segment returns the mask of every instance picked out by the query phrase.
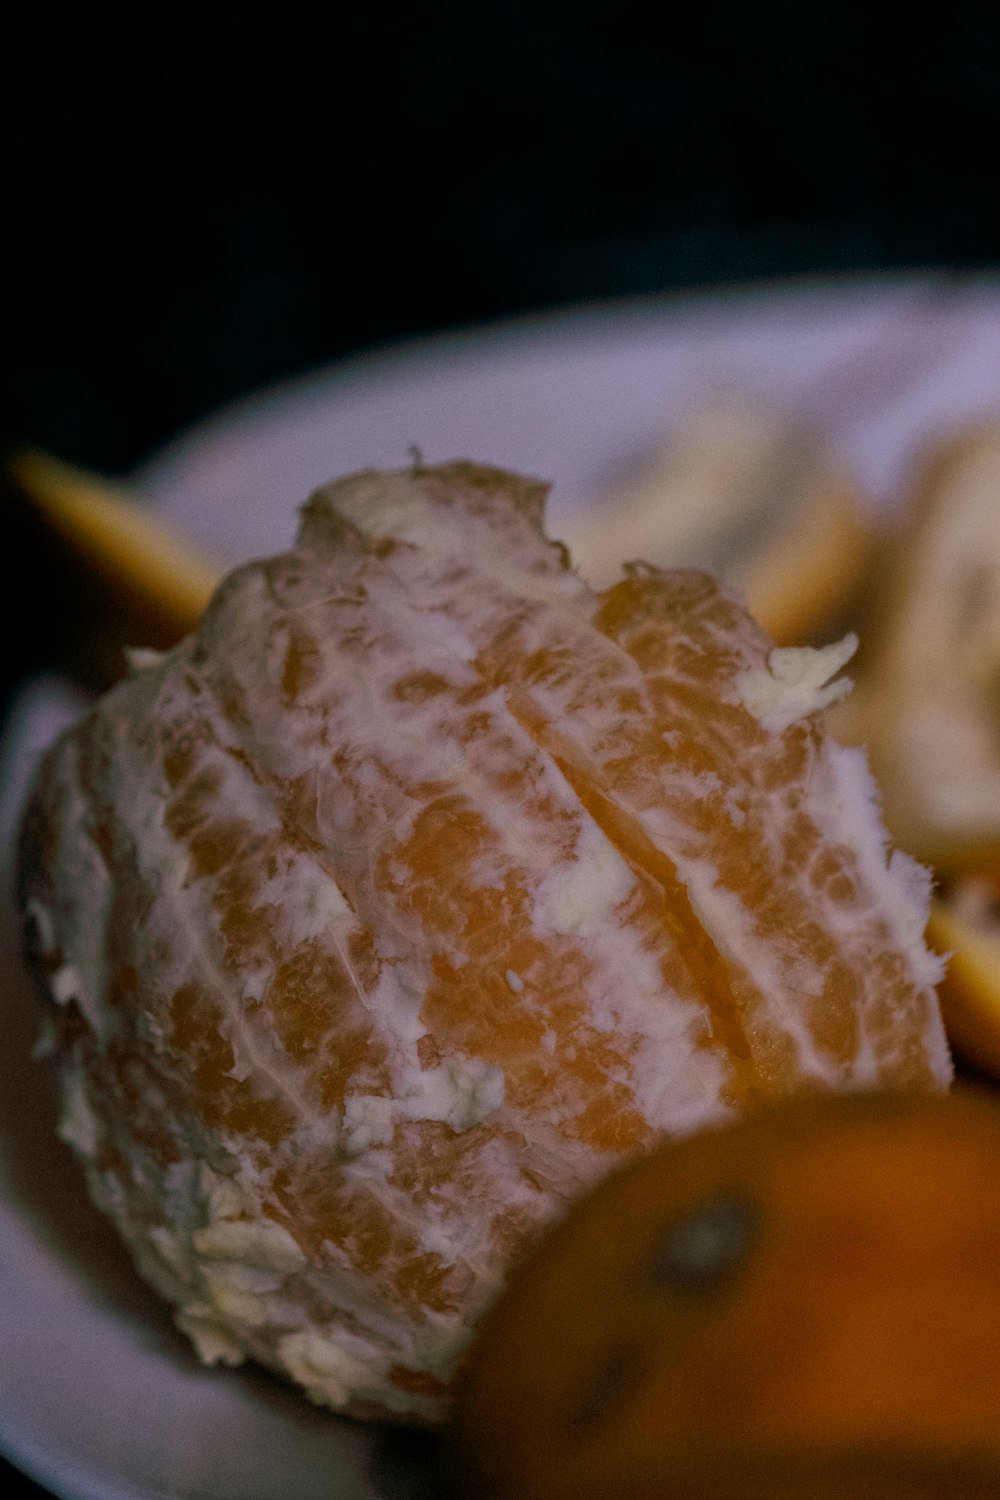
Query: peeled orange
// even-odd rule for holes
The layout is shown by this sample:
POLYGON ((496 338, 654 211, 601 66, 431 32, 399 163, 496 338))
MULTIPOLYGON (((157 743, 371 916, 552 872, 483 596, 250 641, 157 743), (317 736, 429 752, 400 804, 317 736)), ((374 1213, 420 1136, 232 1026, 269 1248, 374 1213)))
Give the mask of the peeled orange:
POLYGON ((543 484, 458 463, 340 480, 307 503, 295 548, 230 575, 192 636, 114 689, 46 757, 24 828, 22 893, 35 965, 50 994, 64 1094, 63 1134, 84 1161, 94 1198, 111 1215, 206 1360, 259 1359, 335 1409, 440 1421, 466 1345, 514 1255, 571 1199, 628 1155, 777 1095, 882 1084, 931 1091, 947 1086, 951 1070, 933 986, 941 964, 923 945, 929 877, 885 842, 863 756, 826 738, 817 713, 840 694, 847 647, 777 653, 739 604, 704 574, 636 568, 602 595, 589 590, 542 528, 543 484))

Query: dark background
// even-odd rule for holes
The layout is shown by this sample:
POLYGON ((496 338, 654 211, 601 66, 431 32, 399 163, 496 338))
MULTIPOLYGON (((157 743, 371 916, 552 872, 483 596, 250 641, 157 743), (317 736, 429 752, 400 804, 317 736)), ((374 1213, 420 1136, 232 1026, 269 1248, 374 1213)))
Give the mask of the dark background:
POLYGON ((842 2, 654 5, 645 0, 507 0, 506 4, 314 5, 292 0, 252 7, 34 3, 2 24, 2 225, 0 229, 0 370, 5 441, 32 440, 76 461, 119 473, 214 407, 271 381, 404 337, 589 300, 761 279, 941 266, 960 270, 1000 263, 1000 6, 938 3, 919 10, 842 2))
POLYGON ((0 330, 6 426, 90 465, 122 470, 216 405, 285 375, 420 332, 584 300, 739 280, 936 265, 977 267, 999 259, 1000 6, 957 4, 905 10, 844 2, 655 5, 646 0, 513 0, 485 6, 441 0, 405 7, 278 0, 257 7, 52 5, 40 0, 9 25, 3 76, 6 227, 0 235, 0 330))

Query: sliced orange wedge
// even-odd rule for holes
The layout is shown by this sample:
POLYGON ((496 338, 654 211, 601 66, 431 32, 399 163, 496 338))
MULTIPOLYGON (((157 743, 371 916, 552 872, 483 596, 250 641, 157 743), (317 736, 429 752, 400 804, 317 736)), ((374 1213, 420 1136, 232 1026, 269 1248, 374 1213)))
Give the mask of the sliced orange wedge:
MULTIPOLYGON (((995 1077, 1000 1077, 1000 919, 993 922, 974 920, 961 900, 941 896, 934 898, 927 933, 928 943, 938 951, 950 954, 946 975, 939 988, 940 1003, 947 1034, 954 1049, 962 1058, 995 1077)), ((964 884, 972 886, 972 877, 964 884)))

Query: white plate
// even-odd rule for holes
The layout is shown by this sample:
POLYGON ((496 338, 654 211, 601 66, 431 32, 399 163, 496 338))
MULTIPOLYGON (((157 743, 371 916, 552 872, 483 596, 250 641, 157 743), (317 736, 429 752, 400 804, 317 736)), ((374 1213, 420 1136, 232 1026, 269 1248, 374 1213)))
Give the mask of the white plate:
MULTIPOLYGON (((668 415, 719 389, 750 389, 818 425, 878 505, 890 503, 916 445, 957 423, 1000 410, 1000 279, 927 277, 783 287, 696 298, 636 302, 448 337, 350 362, 247 401, 178 441, 139 476, 169 518, 225 561, 282 549, 294 535, 296 505, 318 484, 351 468, 404 465, 414 444, 429 463, 463 456, 539 474, 555 482, 549 528, 572 539, 573 525, 618 466, 663 434, 668 415)), ((27 1055, 35 1020, 18 954, 10 898, 10 851, 25 780, 38 749, 81 705, 66 684, 38 681, 24 695, 0 751, 0 846, 5 854, 0 956, 5 982, 0 1018, 0 1449, 65 1500, 279 1500, 365 1500, 422 1493, 432 1464, 386 1434, 338 1421, 261 1375, 201 1370, 83 1197, 74 1165, 52 1135, 52 1103, 27 1055)))

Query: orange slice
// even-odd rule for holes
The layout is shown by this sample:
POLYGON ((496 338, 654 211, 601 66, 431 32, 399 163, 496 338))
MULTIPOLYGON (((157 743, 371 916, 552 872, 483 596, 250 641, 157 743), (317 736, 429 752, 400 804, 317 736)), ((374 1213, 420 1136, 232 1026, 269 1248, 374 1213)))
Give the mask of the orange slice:
POLYGON ((938 951, 950 955, 944 977, 938 990, 944 1022, 952 1045, 961 1056, 990 1075, 1000 1078, 1000 925, 996 918, 997 885, 973 877, 956 882, 949 897, 933 899, 927 934, 929 943, 938 951), (977 892, 993 899, 991 910, 975 910, 977 892))
POLYGON ((50 529, 119 600, 140 604, 154 629, 156 644, 170 644, 195 626, 221 576, 217 566, 172 531, 128 487, 69 464, 37 449, 19 450, 9 462, 9 472, 19 490, 50 529))
POLYGON ((855 742, 866 743, 883 794, 886 818, 894 837, 915 856, 948 876, 1000 870, 1000 731, 996 709, 996 686, 1000 661, 1000 423, 985 423, 935 446, 925 459, 913 497, 895 529, 879 614, 872 627, 872 661, 845 710, 843 729, 855 742))
POLYGON ((874 527, 858 487, 817 437, 784 412, 746 394, 721 397, 691 410, 634 473, 609 486, 599 505, 573 522, 572 547, 576 564, 589 580, 602 586, 614 581, 622 564, 638 557, 662 567, 696 567, 710 572, 742 590, 751 613, 778 644, 797 645, 825 640, 852 602, 869 563, 874 527))

